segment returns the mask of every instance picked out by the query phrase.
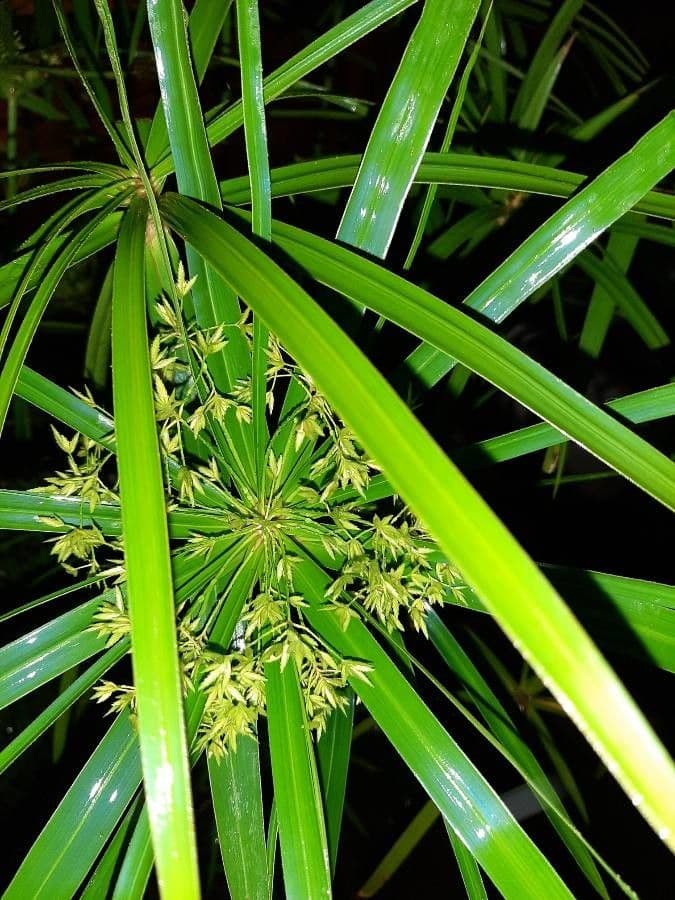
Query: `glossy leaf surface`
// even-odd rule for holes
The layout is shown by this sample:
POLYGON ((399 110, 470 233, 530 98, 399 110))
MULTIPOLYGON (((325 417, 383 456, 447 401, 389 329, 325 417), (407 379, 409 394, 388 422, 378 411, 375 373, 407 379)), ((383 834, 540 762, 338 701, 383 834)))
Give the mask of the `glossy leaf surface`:
MULTIPOLYGON (((183 198, 166 198, 163 202, 164 215, 174 228, 211 260, 310 374, 381 465, 393 486, 423 520, 449 559, 453 560, 522 653, 539 672, 601 756, 611 765, 617 778, 665 840, 675 841, 675 766, 623 686, 563 602, 497 518, 462 477, 379 373, 318 305, 272 261, 232 227, 183 198), (417 465, 421 454, 426 466, 417 465)), ((396 305, 405 286, 397 284, 396 305)), ((364 259, 364 265, 380 268, 364 259)), ((354 265, 351 280, 356 282, 354 265)))
POLYGON ((404 201, 426 148, 442 102, 455 72, 480 4, 479 0, 426 0, 417 24, 380 110, 368 143, 338 230, 338 238, 380 257, 386 256, 404 201))

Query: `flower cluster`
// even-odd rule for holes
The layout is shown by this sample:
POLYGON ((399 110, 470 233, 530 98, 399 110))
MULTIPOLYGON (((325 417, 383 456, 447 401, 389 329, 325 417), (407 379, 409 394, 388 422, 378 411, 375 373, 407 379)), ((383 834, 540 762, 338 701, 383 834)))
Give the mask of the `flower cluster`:
MULTIPOLYGON (((256 734, 258 717, 266 710, 266 666, 277 661, 283 668, 292 661, 298 674, 310 727, 320 736, 332 714, 347 705, 347 684, 355 679, 368 680, 369 667, 363 661, 343 658, 311 627, 307 599, 295 586, 295 571, 306 555, 319 562, 330 581, 323 601, 346 630, 354 616, 378 625, 386 633, 403 630, 407 622, 424 634, 426 609, 442 602, 447 591, 462 591, 460 576, 435 552, 428 534, 403 505, 391 499, 386 509, 367 499, 377 467, 308 376, 289 360, 274 336, 269 337, 264 379, 265 424, 270 435, 255 481, 245 480, 226 452, 233 428, 252 431, 254 376, 238 377, 227 391, 219 388, 210 366, 211 358, 220 355, 228 340, 222 327, 205 330, 184 322, 176 307, 162 298, 156 308, 157 333, 151 345, 156 417, 165 466, 167 508, 206 511, 220 524, 208 533, 198 531, 172 547, 175 573, 189 572, 176 589, 176 628, 184 692, 201 692, 203 711, 197 745, 218 758, 235 747, 238 736, 256 734), (244 592, 233 587, 247 564, 251 567, 244 592)), ((86 560, 91 572, 100 568, 96 553, 117 544, 104 536, 95 523, 99 505, 117 501, 116 484, 102 472, 112 455, 80 434, 67 438, 55 432, 58 445, 67 455, 68 467, 50 479, 44 491, 79 498, 92 515, 92 524, 72 528, 55 540, 53 552, 72 571, 70 560, 86 560)), ((105 594, 93 626, 109 645, 130 636, 131 625, 126 604, 122 565, 109 569, 119 583, 105 594)), ((104 681, 95 689, 95 697, 112 711, 135 710, 134 687, 104 681)), ((234 328, 253 358, 253 329, 246 314, 234 328)), ((179 270, 177 293, 183 299, 191 287, 179 270)))

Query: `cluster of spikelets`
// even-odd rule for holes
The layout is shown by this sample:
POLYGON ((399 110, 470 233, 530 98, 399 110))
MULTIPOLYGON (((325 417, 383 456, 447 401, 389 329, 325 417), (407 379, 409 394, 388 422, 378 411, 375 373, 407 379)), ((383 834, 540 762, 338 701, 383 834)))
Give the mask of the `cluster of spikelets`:
MULTIPOLYGON (((205 703, 198 739, 200 747, 217 757, 235 747, 239 735, 255 735, 258 717, 266 711, 265 665, 278 660, 283 668, 291 659, 297 668, 310 727, 320 736, 331 714, 348 704, 346 688, 350 679, 368 679, 368 666, 358 660, 341 658, 306 622, 306 599, 294 588, 294 569, 298 561, 289 538, 324 555, 324 567, 334 577, 323 602, 336 613, 343 628, 356 616, 387 633, 403 630, 407 620, 417 632, 425 633, 425 610, 442 602, 447 591, 461 592, 460 575, 438 557, 425 530, 404 507, 393 505, 387 514, 367 501, 367 490, 377 469, 305 373, 289 361, 274 338, 269 339, 266 404, 271 419, 282 379, 303 388, 291 414, 291 444, 296 455, 305 441, 313 448, 306 478, 287 494, 279 489, 285 460, 268 449, 263 484, 256 496, 232 482, 214 455, 207 463, 188 452, 188 446, 217 447, 216 432, 234 419, 245 425, 251 420, 251 383, 243 379, 226 395, 218 391, 209 374, 207 359, 227 343, 220 327, 206 332, 186 325, 167 302, 157 305, 158 332, 151 347, 157 423, 165 465, 168 508, 196 506, 206 488, 222 497, 223 534, 195 534, 175 550, 208 563, 227 534, 236 534, 263 560, 253 589, 244 603, 230 644, 226 649, 210 643, 211 627, 227 597, 216 595, 213 576, 177 607, 177 636, 184 691, 201 691, 205 703)), ((105 538, 95 526, 72 528, 54 540, 53 553, 70 572, 100 573, 111 581, 93 625, 109 646, 129 638, 131 629, 125 598, 121 540, 105 538), (101 562, 104 553, 115 557, 101 562)), ((40 490, 81 499, 94 514, 99 504, 118 500, 112 454, 81 434, 68 438, 56 433, 57 444, 67 454, 68 464, 40 490)), ((135 710, 134 687, 105 681, 95 688, 96 700, 108 703, 111 711, 135 710)), ((251 345, 251 328, 245 316, 239 326, 251 345)), ((182 295, 190 289, 180 273, 178 288, 182 295)))

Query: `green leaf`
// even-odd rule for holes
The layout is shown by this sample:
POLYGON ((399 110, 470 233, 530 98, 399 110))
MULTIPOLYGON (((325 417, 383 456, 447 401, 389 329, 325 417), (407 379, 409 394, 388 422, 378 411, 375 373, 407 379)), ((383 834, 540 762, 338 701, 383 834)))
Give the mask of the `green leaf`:
POLYGON ((536 758, 525 742, 508 714, 461 646, 436 613, 430 609, 426 619, 429 636, 442 659, 469 692, 471 698, 490 729, 501 745, 517 764, 529 785, 535 787, 539 798, 545 798, 543 809, 595 889, 604 897, 608 896, 602 880, 588 851, 574 831, 568 827, 566 811, 536 758))
POLYGON ((520 124, 524 127, 537 127, 527 124, 528 113, 536 103, 536 97, 546 79, 547 74, 551 69, 560 46, 570 26, 583 4, 584 0, 564 0, 556 12, 534 56, 517 94, 511 111, 511 120, 520 124))
MULTIPOLYGON (((63 7, 62 0, 52 0, 63 38, 81 83, 85 88, 100 120, 107 132, 123 165, 133 172, 136 167, 132 156, 127 145, 125 138, 120 132, 101 100, 99 93, 94 87, 90 79, 80 63, 72 39, 63 7)), ((100 79, 95 78, 97 85, 101 84, 100 79)), ((103 95, 107 101, 107 95, 103 88, 103 95)))
MULTIPOLYGON (((152 871, 154 860, 147 806, 145 803, 141 808, 117 878, 111 900, 141 900, 145 895, 146 887, 152 871)), ((193 692, 186 697, 186 712, 188 741, 192 743, 201 719, 204 702, 203 695, 193 692)), ((196 761, 192 757, 191 764, 196 761)))
MULTIPOLYGON (((252 201, 252 226, 254 234, 266 240, 271 239, 271 192, 263 88, 263 77, 258 0, 236 0, 236 13, 240 61, 245 140, 252 201)), ((254 331, 252 369, 252 404, 256 467, 259 483, 263 476, 268 437, 266 384, 268 333, 263 323, 257 316, 254 321, 254 331)))
POLYGON ((28 747, 51 727, 65 711, 86 694, 105 673, 129 651, 128 641, 121 641, 100 656, 98 660, 81 674, 42 711, 0 751, 0 773, 4 772, 28 747))
POLYGON ((480 5, 480 0, 426 0, 421 14, 384 101, 381 106, 338 230, 337 238, 381 257, 386 256, 405 200, 427 146, 443 100, 452 80, 480 5))
MULTIPOLYGON (((647 660, 671 672, 675 662, 673 634, 675 630, 675 587, 669 585, 588 570, 546 565, 542 565, 543 571, 558 590, 563 594, 575 615, 603 647, 637 659, 643 663, 647 660)), ((479 612, 487 611, 475 593, 466 586, 456 595, 449 591, 444 600, 448 603, 479 612)))
MULTIPOLYGON (((220 761, 209 756, 207 762, 219 842, 229 892, 233 900, 266 900, 268 879, 259 756, 257 741, 248 737, 239 737, 236 750, 232 750, 220 761)), ((262 564, 261 554, 249 553, 242 557, 242 562, 232 579, 222 611, 211 633, 211 641, 213 645, 229 646, 245 602, 260 575, 262 564)))
POLYGON ((549 422, 666 505, 675 510, 675 464, 646 442, 483 325, 420 288, 349 250, 290 226, 274 223, 274 240, 321 282, 420 337, 445 366, 451 355, 549 422))
MULTIPOLYGON (((148 14, 160 81, 160 87, 180 192, 208 203, 216 208, 221 206, 220 194, 213 167, 188 48, 186 24, 181 3, 177 0, 158 0, 149 5, 148 14)), ((198 321, 202 327, 225 321, 230 326, 238 321, 241 313, 236 298, 196 257, 191 260, 191 276, 197 276, 193 292, 198 321)), ((240 336, 238 341, 233 328, 228 334, 231 344, 238 348, 239 371, 243 365, 244 343, 240 336)), ((227 386, 233 385, 239 373, 227 359, 224 364, 227 369, 227 386)), ((228 346, 228 357, 232 357, 232 347, 228 346)))
MULTIPOLYGON (((18 311, 20 302, 29 278, 23 278, 12 300, 12 304, 3 324, 0 350, 5 356, 0 374, 0 432, 4 426, 11 399, 22 367, 31 343, 50 300, 74 257, 79 245, 83 244, 94 229, 111 212, 124 201, 125 195, 121 194, 108 202, 55 257, 51 266, 45 273, 34 296, 29 303, 14 337, 8 347, 10 327, 18 311)), ((83 200, 72 212, 73 217, 100 203, 109 193, 108 188, 104 188, 83 200)))
MULTIPOLYGON (((34 187, 5 200, 0 202, 0 212, 14 207, 22 203, 32 202, 37 199, 48 198, 59 193, 80 190, 111 187, 110 176, 98 174, 88 174, 55 181, 34 187)), ((121 186, 121 182, 116 182, 115 187, 121 186)))
MULTIPOLYGON (((17 383, 16 394, 33 405, 56 418, 63 424, 83 434, 114 452, 116 448, 112 436, 114 426, 112 420, 104 411, 71 392, 60 387, 27 367, 24 367, 17 383)), ((222 503, 222 492, 213 486, 205 482, 196 493, 199 500, 210 507, 220 507, 222 503)), ((169 459, 168 468, 173 482, 179 476, 179 463, 169 459)), ((177 510, 170 515, 182 518, 186 510, 177 510)), ((209 531, 209 523, 202 517, 200 527, 204 526, 209 531)), ((109 505, 101 505, 101 511, 111 512, 109 505)), ((27 498, 19 493, 22 498, 19 504, 23 506, 27 498)), ((5 492, 2 496, 7 500, 11 492, 5 492)), ((172 535, 179 536, 179 532, 172 530, 172 535)), ((41 502, 50 503, 46 498, 41 502)), ((57 498, 62 502, 67 498, 57 498)), ((193 521, 193 528, 198 524, 193 521)), ((11 523, 5 527, 12 527, 11 523)))
MULTIPOLYGON (((122 535, 122 522, 120 506, 110 503, 99 503, 92 514, 88 501, 79 498, 19 491, 15 492, 0 490, 0 528, 54 534, 66 533, 71 530, 70 526, 81 527, 97 527, 105 537, 122 535)), ((210 509, 191 508, 176 509, 168 514, 170 536, 174 539, 186 540, 197 532, 208 534, 222 532, 222 514, 210 509)))
MULTIPOLYGON (((377 28, 414 4, 418 0, 373 0, 351 15, 343 19, 321 36, 295 55, 266 78, 264 84, 264 99, 266 104, 277 97, 304 77, 377 28)), ((243 125, 243 105, 239 102, 212 118, 207 127, 208 140, 211 145, 219 143, 243 125)), ((164 160, 152 172, 159 179, 164 178, 174 170, 170 160, 164 160)))
MULTIPOLYGON (((35 255, 35 249, 25 252, 0 267, 0 307, 7 305, 10 301, 25 270, 29 276, 26 291, 34 290, 39 284, 45 270, 59 251, 67 244, 73 240, 73 235, 69 233, 55 235, 50 239, 47 253, 42 256, 40 266, 28 268, 35 255)), ((73 260, 73 264, 80 262, 110 245, 115 239, 119 225, 119 214, 112 213, 97 225, 77 247, 73 260)))
POLYGON ((90 324, 85 353, 85 374, 96 387, 105 387, 108 378, 110 365, 110 350, 111 308, 113 267, 110 265, 101 286, 90 324))
POLYGON ((318 772, 324 804, 324 810, 331 865, 331 873, 335 874, 342 820, 352 739, 355 696, 350 690, 348 697, 348 706, 343 710, 336 711, 331 714, 325 730, 317 744, 317 758, 318 772))
POLYGON ((274 790, 278 819, 285 889, 288 897, 318 898, 331 896, 329 854, 313 745, 307 721, 304 700, 302 696, 295 661, 291 658, 282 670, 279 661, 265 665, 268 728, 274 790))
POLYGON ((57 599, 59 599, 87 587, 98 584, 103 580, 100 574, 71 583, 64 587, 5 611, 0 614, 0 622, 5 622, 29 610, 31 610, 57 599))
POLYGON ((354 678, 352 687, 464 845, 473 853, 503 895, 508 898, 571 898, 571 894, 545 858, 518 824, 497 795, 423 702, 417 693, 360 620, 352 620, 344 632, 334 613, 321 606, 329 578, 307 559, 296 571, 296 582, 311 605, 306 611, 309 622, 343 656, 369 663, 368 683, 354 678))
POLYGON ((177 648, 173 592, 162 471, 156 427, 147 334, 143 263, 147 208, 141 201, 133 202, 122 223, 114 268, 112 325, 113 341, 113 390, 128 597, 132 632, 132 657, 138 709, 139 736, 145 787, 159 880, 164 897, 186 900, 200 896, 177 648))
MULTIPOLYGON (((536 84, 535 88, 518 119, 518 124, 522 129, 534 132, 538 128, 547 106, 552 98, 552 93, 563 65, 571 49, 574 38, 572 37, 564 45, 559 48, 542 73, 542 77, 536 84)), ((575 3, 583 2, 583 0, 571 0, 575 3)), ((518 155, 527 156, 521 150, 518 155)))
MULTIPOLYGON (((595 359, 599 356, 614 315, 616 300, 607 288, 596 281, 590 303, 579 340, 579 348, 595 359)), ((626 274, 632 260, 639 241, 638 236, 612 229, 604 256, 614 263, 619 272, 626 274)))
MULTIPOLYGON (((500 322, 573 259, 605 230, 630 209, 662 178, 670 172, 675 164, 675 111, 667 116, 636 143, 629 152, 617 160, 535 231, 465 299, 464 304, 495 322, 500 322)), ((409 369, 428 386, 436 383, 453 367, 454 361, 451 357, 423 343, 408 359, 409 369)))
POLYGON ((675 587, 655 582, 596 572, 555 566, 543 566, 544 572, 568 600, 573 610, 585 626, 605 647, 637 659, 643 663, 646 658, 667 671, 675 672, 675 587))
POLYGON ((258 744, 255 739, 245 736, 238 739, 236 750, 232 750, 221 760, 208 759, 208 768, 217 826, 220 849, 223 859, 228 888, 232 900, 267 900, 267 866, 258 744))
POLYGON ((467 245, 478 236, 482 238, 496 228, 499 209, 491 203, 473 210, 460 218, 434 238, 426 248, 428 254, 438 259, 446 260, 457 252, 462 245, 467 245))
POLYGON ((480 869, 473 856, 456 837, 448 823, 444 820, 445 827, 452 847, 469 900, 488 900, 480 869))
MULTIPOLYGON (((461 76, 440 149, 440 153, 447 153, 451 145, 464 101, 470 77, 478 57, 486 27, 491 18, 492 2, 484 14, 481 29, 461 76)), ((409 269, 415 257, 418 248, 426 229, 428 221, 437 193, 437 185, 433 184, 427 188, 410 249, 403 265, 403 269, 409 269)))
POLYGON ((257 0, 236 0, 237 24, 241 74, 245 140, 251 191, 254 234, 269 240, 271 236, 271 193, 264 103, 259 14, 257 0))
MULTIPOLYGON (((188 47, 187 26, 180 0, 157 0, 148 4, 148 16, 153 43, 163 105, 176 172, 178 187, 181 193, 205 202, 219 210, 222 203, 209 148, 188 47)), ((218 389, 225 393, 229 392, 239 379, 247 375, 250 363, 245 339, 238 326, 241 312, 237 297, 210 266, 198 255, 188 250, 189 276, 197 278, 191 293, 197 322, 201 328, 209 328, 217 324, 228 326, 225 331, 228 342, 224 349, 209 356, 208 367, 218 389)), ((226 434, 235 450, 235 463, 251 481, 255 468, 251 428, 243 425, 231 410, 228 414, 226 434)))
POLYGON ((141 770, 137 736, 125 713, 118 717, 73 783, 28 853, 4 894, 5 900, 25 900, 29 898, 49 900, 66 900, 74 895, 119 821, 141 780, 141 770))
POLYGON ((64 497, 40 493, 0 490, 0 528, 6 529, 58 534, 70 531, 72 527, 98 527, 103 535, 121 535, 121 520, 119 506, 111 504, 99 504, 95 512, 91 514, 89 502, 73 497, 64 497))
MULTIPOLYGON (((587 179, 583 175, 542 165, 496 157, 454 153, 430 153, 425 154, 416 176, 415 182, 453 186, 474 186, 520 193, 527 193, 566 198, 580 188, 587 179)), ((360 155, 347 155, 315 159, 271 169, 272 197, 278 197, 351 186, 355 179, 361 159, 360 155)), ((649 191, 632 205, 635 211, 671 220, 675 220, 675 197, 664 192, 649 191)), ((221 181, 221 189, 224 201, 233 204, 250 202, 250 185, 247 175, 221 181)))
MULTIPOLYGON (((563 602, 498 519, 455 468, 384 379, 320 307, 288 275, 235 229, 187 199, 172 197, 162 201, 166 221, 211 261, 310 375, 381 466, 393 486, 426 525, 442 550, 457 566, 522 653, 536 669, 663 839, 675 846, 675 769, 669 756, 622 685, 563 602)), ((414 288, 365 259, 361 263, 383 273, 382 279, 395 278, 395 306, 400 309, 401 293, 414 288)), ((350 281, 358 271, 353 254, 348 252, 350 281)), ((586 407, 579 420, 588 427, 586 407)), ((673 492, 673 479, 665 489, 666 496, 673 492)), ((416 320, 422 311, 415 301, 416 320)), ((651 481, 652 472, 640 476, 651 481)), ((375 287, 381 296, 381 283, 375 287)))
POLYGON ((101 602, 101 598, 97 597, 44 624, 0 648, 0 708, 3 708, 35 690, 74 666, 101 651, 105 645, 103 639, 88 629, 101 602))
POLYGON ((110 894, 111 885, 119 863, 119 859, 124 849, 127 836, 136 816, 138 800, 131 806, 115 831, 101 859, 97 865, 80 897, 80 900, 107 900, 110 894))
POLYGON ((572 128, 569 133, 575 141, 586 142, 593 140, 615 121, 628 111, 641 99, 642 95, 652 88, 656 82, 652 82, 637 90, 627 94, 610 104, 599 112, 572 128))
MULTIPOLYGON (((670 338, 655 316, 616 263, 611 255, 607 254, 601 259, 589 248, 579 255, 576 260, 576 265, 594 280, 598 289, 602 290, 612 312, 615 306, 642 339, 649 349, 658 349, 669 344, 670 338)), ((619 234, 609 237, 617 239, 613 244, 613 249, 617 247, 617 242, 620 238, 625 242, 632 240, 636 245, 637 239, 619 234)))
MULTIPOLYGON (((462 468, 475 468, 512 459, 553 446, 564 440, 564 435, 547 423, 540 423, 480 441, 459 450, 452 456, 462 468)), ((675 415, 675 384, 670 383, 610 401, 605 405, 610 409, 628 421, 636 424, 669 417, 675 415)))
MULTIPOLYGON (((191 11, 188 26, 189 39, 198 84, 202 81, 233 0, 215 3, 211 0, 197 0, 191 11)), ((169 138, 162 104, 160 103, 154 115, 145 149, 149 165, 154 166, 169 149, 169 138)))
POLYGON ((152 871, 153 861, 153 854, 147 808, 144 804, 141 810, 133 830, 115 885, 112 895, 112 900, 142 900, 145 894, 148 880, 152 871))
POLYGON ((16 393, 37 408, 53 416, 60 422, 109 448, 114 447, 113 436, 114 425, 112 419, 100 410, 26 366, 23 366, 17 384, 16 393))

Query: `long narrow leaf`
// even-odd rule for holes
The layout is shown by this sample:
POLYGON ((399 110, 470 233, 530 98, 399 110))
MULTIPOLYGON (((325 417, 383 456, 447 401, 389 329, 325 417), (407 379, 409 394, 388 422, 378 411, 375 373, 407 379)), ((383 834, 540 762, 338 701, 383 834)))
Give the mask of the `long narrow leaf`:
MULTIPOLYGON (((83 260, 103 249, 114 241, 119 225, 119 214, 112 213, 99 223, 78 247, 73 258, 73 264, 83 260)), ((22 277, 35 255, 34 249, 21 254, 0 267, 0 308, 9 303, 22 277)), ((26 291, 32 290, 37 287, 46 268, 63 246, 73 239, 73 235, 67 233, 54 236, 49 243, 49 251, 43 258, 43 264, 30 270, 26 291)))
MULTIPOLYGON (((181 0, 148 0, 148 16, 153 43, 163 105, 180 192, 203 201, 218 209, 222 203, 209 148, 189 51, 187 25, 181 0)), ((247 375, 250 365, 245 339, 238 325, 241 314, 238 299, 213 268, 188 248, 188 265, 191 277, 197 278, 191 293, 197 322, 201 328, 210 328, 217 324, 225 326, 226 346, 216 353, 210 354, 207 364, 218 389, 226 393, 233 389, 239 379, 247 375)), ((225 434, 226 444, 234 450, 234 461, 242 476, 252 480, 255 468, 251 429, 237 419, 233 409, 227 415, 225 434)), ((221 428, 216 426, 216 440, 220 444, 221 428)))
POLYGON ((567 31, 583 4, 584 0, 566 0, 560 6, 552 20, 533 58, 526 75, 521 84, 513 105, 511 115, 511 120, 523 125, 528 109, 532 107, 533 101, 541 84, 544 80, 567 31))
MULTIPOLYGON (((615 307, 615 301, 607 288, 596 281, 590 303, 579 340, 579 347, 590 356, 595 358, 599 356, 614 315, 615 307)), ((626 273, 630 265, 639 242, 639 237, 634 234, 628 234, 612 228, 607 245, 605 256, 614 263, 620 272, 626 273)))
MULTIPOLYGON (((255 234, 266 240, 271 239, 271 191, 263 87, 263 75, 258 0, 236 0, 237 27, 241 74, 245 140, 252 201, 252 227, 255 234)), ((268 339, 268 332, 262 321, 256 316, 254 323, 254 335, 252 361, 252 408, 257 475, 261 479, 268 437, 266 382, 268 339)))
POLYGON ((122 641, 106 652, 80 675, 50 704, 40 713, 0 751, 0 773, 4 772, 29 746, 56 722, 61 715, 90 690, 93 685, 117 662, 128 652, 128 642, 122 641))
MULTIPOLYGON (((603 289, 611 310, 616 307, 650 349, 658 349, 670 343, 668 334, 615 262, 611 256, 607 255, 601 260, 592 250, 588 249, 577 256, 576 265, 594 280, 598 288, 603 289)), ((619 233, 610 237, 624 242, 631 241, 637 243, 637 238, 619 233)), ((618 245, 613 242, 613 248, 618 245)))
POLYGON ((129 150, 124 137, 102 103, 98 94, 80 63, 72 38, 63 6, 62 0, 53 0, 53 5, 59 24, 60 29, 65 43, 81 82, 85 88, 102 124, 108 133, 122 163, 132 171, 135 169, 134 160, 129 150))
POLYGON ((0 649, 0 708, 7 706, 103 649, 104 641, 89 629, 102 598, 95 598, 31 631, 0 649))
POLYGON ((464 845, 474 854, 505 898, 571 898, 571 894, 550 865, 518 824, 500 799, 426 706, 413 688, 360 620, 353 620, 344 631, 332 612, 320 608, 328 581, 315 564, 308 562, 297 568, 296 582, 312 606, 306 613, 312 625, 344 656, 369 663, 368 683, 353 678, 351 685, 464 845))
MULTIPOLYGON (((440 149, 440 153, 447 153, 451 145, 462 108, 471 75, 478 57, 486 27, 491 18, 492 10, 492 3, 483 14, 483 23, 479 34, 461 76, 440 149)), ((438 185, 432 184, 426 190, 411 246, 403 265, 404 270, 410 268, 424 234, 437 193, 438 185)), ((422 159, 422 165, 424 158, 423 154, 422 159)))
POLYGON ((317 764, 323 799, 332 873, 335 872, 347 781, 347 777, 351 751, 355 698, 351 691, 347 708, 333 713, 330 717, 326 728, 317 745, 317 764))
MULTIPOLYGON (((537 164, 495 157, 456 153, 429 153, 425 154, 415 179, 416 183, 456 186, 472 186, 521 193, 567 198, 585 183, 586 177, 577 173, 537 164)), ((360 155, 347 155, 315 159, 271 169, 271 184, 273 197, 350 187, 354 182, 361 160, 360 155)), ((669 220, 675 219, 675 197, 665 192, 649 191, 632 206, 637 211, 669 220)), ((233 204, 250 202, 250 183, 247 175, 221 181, 221 189, 224 201, 233 204)))
POLYGON ((269 240, 271 236, 271 206, 270 179, 264 106, 259 14, 257 0, 236 0, 237 21, 242 85, 242 97, 245 139, 252 200, 253 230, 259 236, 269 240))
MULTIPOLYGON (((215 3, 211 0, 197 0, 190 14, 188 31, 197 81, 201 84, 233 0, 215 3)), ((163 108, 161 102, 156 111, 151 125, 145 150, 149 165, 154 166, 169 148, 169 140, 163 108)))
MULTIPOLYGON (((517 458, 523 455, 556 445, 564 435, 546 423, 540 423, 481 441, 460 450, 452 456, 462 467, 473 468, 517 458)), ((628 421, 635 424, 669 417, 675 415, 675 384, 670 383, 607 402, 607 407, 628 421)))
POLYGON ((112 894, 112 900, 142 900, 146 890, 146 886, 152 872, 153 858, 152 845, 147 810, 147 806, 142 807, 119 871, 112 894))
MULTIPOLYGON (((234 228, 184 198, 165 199, 162 209, 170 224, 212 262, 308 372, 381 465, 394 487, 426 524, 449 559, 453 560, 519 649, 535 667, 663 839, 675 845, 675 766, 627 692, 571 613, 522 549, 451 463, 377 371, 328 316, 287 274, 234 228)), ((664 493, 673 491, 671 480, 664 493)))
MULTIPOLYGON (((368 898, 375 896, 399 869, 440 817, 440 813, 431 801, 427 801, 400 835, 359 890, 359 897, 368 898)), ((458 840, 450 828, 449 833, 458 840)), ((464 849, 464 845, 459 841, 460 846, 464 849)))
MULTIPOLYGON (((163 104, 174 159, 179 190, 184 194, 206 202, 216 208, 220 207, 221 199, 212 163, 188 49, 186 25, 180 0, 158 0, 148 4, 148 15, 156 58, 163 104)), ((191 260, 191 274, 197 276, 193 293, 198 320, 203 327, 212 325, 216 322, 234 325, 241 315, 236 298, 198 258, 194 256, 191 260)), ((222 361, 226 388, 231 387, 245 369, 243 339, 236 328, 228 329, 229 343, 222 361)))
POLYGON ((453 673, 458 677, 469 693, 488 726, 503 747, 519 765, 521 771, 528 779, 529 784, 536 787, 539 796, 547 801, 544 809, 552 823, 577 860, 580 866, 601 896, 608 897, 607 892, 589 853, 572 829, 567 827, 567 815, 561 802, 536 758, 520 735, 509 716, 452 633, 447 629, 438 615, 432 609, 426 619, 429 636, 441 657, 453 673))
POLYGON ((174 604, 162 472, 155 420, 146 322, 143 264, 147 207, 139 200, 131 206, 122 224, 115 263, 113 293, 113 387, 128 596, 132 633, 132 657, 138 709, 139 734, 145 787, 160 884, 164 897, 190 900, 200 895, 176 640, 174 604))
POLYGON ((137 737, 127 714, 118 717, 82 770, 31 848, 4 894, 5 900, 25 900, 29 898, 49 900, 67 900, 73 896, 97 857, 103 843, 112 832, 142 779, 137 737))
MULTIPOLYGON (((4 425, 15 386, 33 338, 38 328, 48 304, 71 262, 78 248, 93 231, 97 224, 101 222, 125 199, 123 194, 112 200, 97 213, 92 221, 82 228, 78 235, 60 251, 31 300, 6 354, 0 374, 0 432, 4 425)), ((3 325, 3 331, 7 334, 14 310, 10 307, 10 312, 3 325)), ((105 187, 100 193, 101 198, 110 192, 105 187)), ((86 199, 83 203, 83 210, 87 205, 86 199)), ((15 301, 21 298, 15 295, 15 301)))
MULTIPOLYGON (((419 0, 372 0, 363 7, 341 21, 290 59, 264 80, 264 89, 265 104, 277 97, 307 75, 374 30, 412 5, 419 0)), ((214 145, 225 139, 244 123, 242 105, 239 101, 227 110, 217 115, 208 123, 207 132, 209 143, 214 145)), ((174 170, 171 160, 163 160, 153 171, 156 177, 164 178, 174 170)))
POLYGON ((480 5, 480 0, 426 0, 421 15, 382 105, 366 148, 361 165, 338 230, 338 238, 380 257, 386 255, 405 200, 425 151, 442 103, 458 64, 480 5))
POLYGON ((473 856, 456 837, 448 823, 444 821, 446 829, 460 872, 469 900, 488 900, 480 869, 473 856))
POLYGON ((295 662, 291 658, 282 670, 279 662, 268 663, 265 668, 267 683, 267 711, 270 748, 285 886, 288 897, 318 898, 331 896, 329 855, 315 759, 295 662))
POLYGON ((323 283, 389 319, 425 341, 424 347, 433 348, 445 362, 452 356, 499 387, 671 508, 675 509, 675 464, 665 456, 514 347, 479 323, 420 288, 349 250, 289 226, 274 224, 274 239, 323 283))
MULTIPOLYGON (((629 152, 617 160, 535 231, 465 299, 464 304, 495 322, 500 322, 573 259, 605 230, 632 207, 675 166, 675 112, 672 112, 640 139, 629 152)), ((409 369, 428 386, 435 383, 455 365, 452 357, 423 343, 408 359, 409 369)))
POLYGON ((111 885, 118 866, 119 859, 124 849, 128 833, 135 819, 138 801, 131 806, 118 826, 103 855, 97 865, 80 897, 80 900, 107 900, 110 894, 111 885))
MULTIPOLYGON (((208 770, 221 854, 231 900, 266 900, 268 879, 259 754, 257 740, 243 736, 223 759, 208 758, 208 770)), ((229 587, 226 602, 211 635, 211 640, 216 644, 228 647, 240 616, 243 605, 260 574, 261 562, 258 553, 245 556, 229 587)))
POLYGON ((238 739, 236 750, 232 750, 221 760, 208 759, 208 768, 221 852, 223 859, 228 888, 232 900, 266 900, 268 879, 258 746, 256 739, 244 736, 238 739))

